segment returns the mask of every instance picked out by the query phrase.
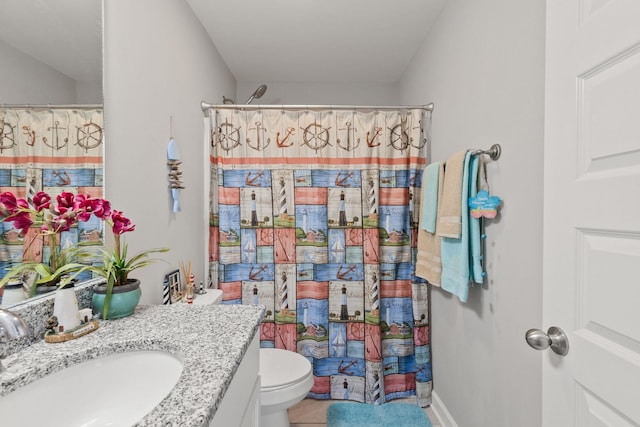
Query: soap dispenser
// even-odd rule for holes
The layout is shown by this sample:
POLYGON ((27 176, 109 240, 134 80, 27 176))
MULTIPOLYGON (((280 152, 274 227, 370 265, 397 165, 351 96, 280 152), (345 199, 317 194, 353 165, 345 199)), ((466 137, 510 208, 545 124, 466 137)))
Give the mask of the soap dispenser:
POLYGON ((74 285, 73 283, 67 283, 65 286, 57 290, 54 299, 54 308, 53 315, 57 317, 58 321, 58 332, 68 332, 81 324, 78 305, 74 285))
POLYGON ((18 279, 10 279, 8 283, 4 286, 4 293, 2 297, 2 301, 0 307, 10 307, 15 304, 25 299, 24 285, 22 281, 18 279))

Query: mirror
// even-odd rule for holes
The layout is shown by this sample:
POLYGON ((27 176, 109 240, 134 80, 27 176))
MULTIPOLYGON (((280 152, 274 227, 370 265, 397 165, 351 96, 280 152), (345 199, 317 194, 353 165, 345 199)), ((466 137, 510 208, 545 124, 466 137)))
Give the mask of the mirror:
MULTIPOLYGON (((102 0, 3 0, 0 21, 0 112, 24 110, 59 112, 66 107, 75 114, 76 110, 83 111, 82 107, 88 107, 101 113, 103 100, 102 75, 102 0)), ((11 145, 26 129, 23 123, 13 127, 5 121, 3 114, 0 118, 1 129, 0 156, 0 192, 15 190, 30 174, 7 165, 11 150, 5 149, 7 144, 11 145), (13 129, 12 141, 5 138, 7 129, 13 129)), ((65 135, 58 128, 58 121, 54 118, 55 135, 33 142, 29 145, 49 146, 53 152, 65 143, 57 143, 58 136, 70 147, 75 144, 73 139, 77 134, 94 139, 97 119, 91 118, 86 120, 91 125, 81 129, 80 122, 69 124, 65 135)), ((63 182, 69 175, 59 169, 40 172, 44 177, 38 189, 54 194, 56 184, 62 190, 77 192, 78 188, 63 187, 70 181, 63 182), (58 174, 57 181, 47 180, 46 173, 58 174)), ((95 174, 100 176, 94 182, 98 192, 103 193, 102 166, 100 162, 95 174)), ((0 248, 0 269, 4 270, 8 259, 6 249, 0 248)), ((8 240, 5 232, 0 237, 0 247, 8 240)), ((100 144, 99 158, 101 162, 104 145, 100 144)), ((103 141, 102 124, 100 120, 99 136, 103 141)), ((84 187, 86 183, 74 185, 84 187)))
POLYGON ((0 16, 0 59, 2 63, 0 70, 0 104, 73 104, 102 103, 102 0, 3 0, 0 16))

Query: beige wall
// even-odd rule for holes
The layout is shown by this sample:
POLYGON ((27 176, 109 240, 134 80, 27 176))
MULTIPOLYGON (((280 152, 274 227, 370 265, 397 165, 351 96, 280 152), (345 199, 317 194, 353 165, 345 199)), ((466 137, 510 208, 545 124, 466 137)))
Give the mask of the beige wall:
POLYGON ((541 327, 542 243, 542 220, 545 2, 502 0, 453 0, 448 2, 401 82, 401 103, 408 104, 434 102, 432 156, 434 160, 445 160, 452 154, 464 148, 488 148, 495 143, 501 143, 503 150, 502 158, 487 167, 492 192, 504 199, 499 219, 487 222, 486 259, 488 284, 471 288, 467 304, 438 289, 432 292, 432 335, 434 390, 460 427, 535 427, 541 424, 541 354, 528 348, 523 337, 527 329, 541 327))
POLYGON ((205 269, 203 252, 205 245, 203 115, 200 106, 201 100, 222 99, 223 94, 235 93, 235 80, 186 2, 171 0, 110 0, 105 2, 104 59, 106 149, 105 185, 108 198, 136 224, 136 231, 125 235, 131 251, 168 245, 172 251, 165 256, 167 263, 158 263, 132 275, 142 280, 142 303, 161 303, 163 274, 178 267, 180 261, 192 261, 197 282, 203 279, 205 269), (173 215, 167 179, 166 148, 171 135, 170 126, 171 121, 173 137, 179 144, 185 189, 181 193, 182 212, 173 215))

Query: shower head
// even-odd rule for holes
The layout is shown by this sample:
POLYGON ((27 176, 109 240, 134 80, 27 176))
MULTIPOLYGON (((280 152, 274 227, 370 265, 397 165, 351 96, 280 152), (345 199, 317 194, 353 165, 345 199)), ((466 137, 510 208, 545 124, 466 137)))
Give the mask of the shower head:
POLYGON ((253 100, 253 99, 260 98, 263 96, 267 89, 267 85, 263 84, 256 89, 247 101, 246 104, 250 104, 253 100))

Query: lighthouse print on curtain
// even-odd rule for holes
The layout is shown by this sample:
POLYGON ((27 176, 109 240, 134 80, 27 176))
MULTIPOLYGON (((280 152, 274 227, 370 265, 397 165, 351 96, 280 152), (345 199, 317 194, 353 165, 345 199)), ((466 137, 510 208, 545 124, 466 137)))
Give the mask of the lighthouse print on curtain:
POLYGON ((340 399, 379 404, 392 399, 416 395, 422 407, 431 403, 431 370, 428 325, 427 283, 415 276, 416 229, 420 206, 421 171, 425 165, 431 113, 416 108, 392 111, 322 111, 218 109, 205 119, 211 152, 210 207, 210 270, 212 279, 224 293, 223 304, 262 304, 267 310, 261 329, 261 346, 286 349, 302 354, 313 363, 314 385, 308 397, 323 399, 340 399))

